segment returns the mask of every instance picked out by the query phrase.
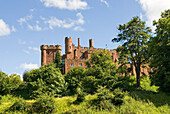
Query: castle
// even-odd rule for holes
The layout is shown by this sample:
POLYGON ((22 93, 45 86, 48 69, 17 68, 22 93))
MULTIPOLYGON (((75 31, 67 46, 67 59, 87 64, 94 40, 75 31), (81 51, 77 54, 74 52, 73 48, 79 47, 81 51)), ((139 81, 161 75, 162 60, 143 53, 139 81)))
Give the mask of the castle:
MULTIPOLYGON (((105 49, 98 48, 100 49, 94 48, 93 43, 93 39, 89 39, 89 47, 81 47, 80 42, 80 38, 78 38, 78 46, 76 47, 72 42, 72 38, 70 37, 71 38, 66 37, 65 40, 65 53, 66 54, 62 55, 62 62, 64 67, 63 71, 64 75, 66 72, 74 67, 79 67, 86 68, 85 61, 91 58, 91 52, 99 50, 103 51, 105 49)), ((54 45, 56 46, 50 45, 51 46, 45 45, 41 45, 41 65, 45 65, 54 62, 57 49, 58 51, 59 49, 60 55, 62 49, 61 45, 54 45)), ((113 50, 108 50, 111 55, 112 58, 114 62, 118 61, 118 54, 115 49, 113 50)))
MULTIPOLYGON (((80 38, 78 38, 78 46, 76 47, 72 42, 72 38, 70 37, 71 38, 66 37, 65 40, 65 53, 66 54, 62 55, 62 62, 64 67, 63 68, 63 74, 67 73, 67 71, 75 67, 79 67, 86 68, 85 61, 91 58, 91 53, 98 50, 103 51, 104 49, 98 48, 94 48, 93 43, 93 39, 89 39, 89 47, 81 47, 80 42, 80 38)), ((45 65, 54 62, 57 49, 58 51, 59 49, 60 55, 62 49, 61 45, 49 45, 51 46, 45 45, 41 45, 41 65, 45 65)), ((112 59, 113 59, 113 62, 117 62, 118 60, 119 53, 116 52, 116 49, 110 50, 106 49, 110 54, 112 59)), ((148 74, 148 69, 146 68, 142 68, 141 66, 141 72, 144 72, 147 76, 148 74)), ((135 75, 135 68, 133 68, 133 72, 135 75)))

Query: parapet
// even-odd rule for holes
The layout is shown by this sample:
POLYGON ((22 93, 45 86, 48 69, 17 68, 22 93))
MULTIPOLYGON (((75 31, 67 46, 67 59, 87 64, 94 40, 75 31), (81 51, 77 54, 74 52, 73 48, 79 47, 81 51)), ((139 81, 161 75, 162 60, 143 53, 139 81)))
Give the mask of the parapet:
POLYGON ((52 49, 57 50, 62 50, 62 49, 61 45, 41 45, 41 50, 54 50, 52 49))

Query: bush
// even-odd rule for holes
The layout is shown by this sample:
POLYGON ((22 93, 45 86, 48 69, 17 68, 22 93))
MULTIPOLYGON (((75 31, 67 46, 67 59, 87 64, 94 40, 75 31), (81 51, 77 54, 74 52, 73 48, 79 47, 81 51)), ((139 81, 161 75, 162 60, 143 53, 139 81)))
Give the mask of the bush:
POLYGON ((13 105, 8 109, 11 111, 25 111, 27 107, 26 101, 24 99, 20 98, 18 99, 17 99, 13 105))
POLYGON ((68 89, 71 95, 76 94, 76 89, 79 87, 81 87, 82 80, 84 77, 84 68, 80 67, 74 67, 74 68, 68 71, 65 77, 65 81, 66 81, 68 85, 68 89))
POLYGON ((112 105, 111 100, 112 102, 113 95, 110 91, 110 90, 105 87, 101 87, 101 85, 97 91, 97 102, 96 100, 97 105, 96 103, 97 108, 102 109, 106 109, 111 110, 113 106, 112 105))
POLYGON ((112 103, 117 106, 118 105, 122 105, 124 102, 125 93, 121 91, 123 90, 120 89, 118 88, 113 91, 114 96, 112 100, 112 103))
MULTIPOLYGON (((32 98, 35 98, 40 95, 44 93, 47 93, 52 94, 57 97, 61 97, 61 96, 65 95, 66 89, 67 87, 64 78, 61 73, 59 69, 57 68, 55 68, 55 64, 48 64, 48 65, 40 67, 39 69, 31 70, 30 72, 26 72, 24 75, 24 80, 28 83, 26 88, 24 89, 32 89, 32 91, 27 90, 29 91, 28 92, 31 92, 32 98)), ((31 93, 27 93, 29 94, 31 93)))
POLYGON ((85 93, 80 89, 82 88, 77 88, 77 98, 75 102, 78 103, 83 102, 85 99, 85 93))
POLYGON ((46 94, 43 95, 36 99, 36 101, 33 105, 33 112, 42 113, 46 114, 53 113, 54 113, 57 106, 56 105, 54 98, 46 94))

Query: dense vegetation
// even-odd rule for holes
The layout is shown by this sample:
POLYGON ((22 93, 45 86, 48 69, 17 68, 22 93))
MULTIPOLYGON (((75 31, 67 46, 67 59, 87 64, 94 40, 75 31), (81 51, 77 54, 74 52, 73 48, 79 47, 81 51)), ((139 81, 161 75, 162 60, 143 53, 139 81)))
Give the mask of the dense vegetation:
POLYGON ((25 72, 23 76, 23 81, 21 81, 20 76, 16 74, 8 75, 3 72, 0 72, 0 113, 44 113, 42 114, 57 113, 67 114, 74 113, 120 113, 124 114, 139 113, 170 113, 170 75, 169 71, 170 67, 170 54, 168 50, 170 49, 170 28, 170 10, 166 10, 162 15, 158 22, 154 21, 157 28, 155 37, 151 37, 149 28, 145 27, 145 22, 143 22, 137 17, 132 18, 132 20, 126 24, 119 26, 120 34, 113 40, 118 42, 123 40, 124 44, 116 50, 120 52, 119 62, 113 63, 111 56, 106 50, 103 51, 93 52, 90 59, 86 61, 87 68, 76 67, 68 71, 66 75, 61 74, 62 69, 61 66, 61 57, 59 52, 56 52, 56 56, 55 63, 42 66, 38 69, 25 72), (143 75, 142 77, 139 73, 141 66, 147 64, 153 69, 149 76, 143 75), (131 73, 133 64, 135 66, 137 77, 131 73))

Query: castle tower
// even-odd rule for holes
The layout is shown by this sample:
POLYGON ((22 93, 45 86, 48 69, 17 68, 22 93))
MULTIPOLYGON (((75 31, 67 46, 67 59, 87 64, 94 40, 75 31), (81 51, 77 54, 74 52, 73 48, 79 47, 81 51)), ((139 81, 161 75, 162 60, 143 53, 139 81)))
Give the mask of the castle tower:
POLYGON ((66 37, 65 40, 65 53, 67 54, 72 53, 72 38, 70 37, 71 38, 66 37))
POLYGON ((89 39, 89 48, 93 48, 93 39, 89 39))
POLYGON ((80 38, 78 38, 78 47, 80 47, 80 38))

